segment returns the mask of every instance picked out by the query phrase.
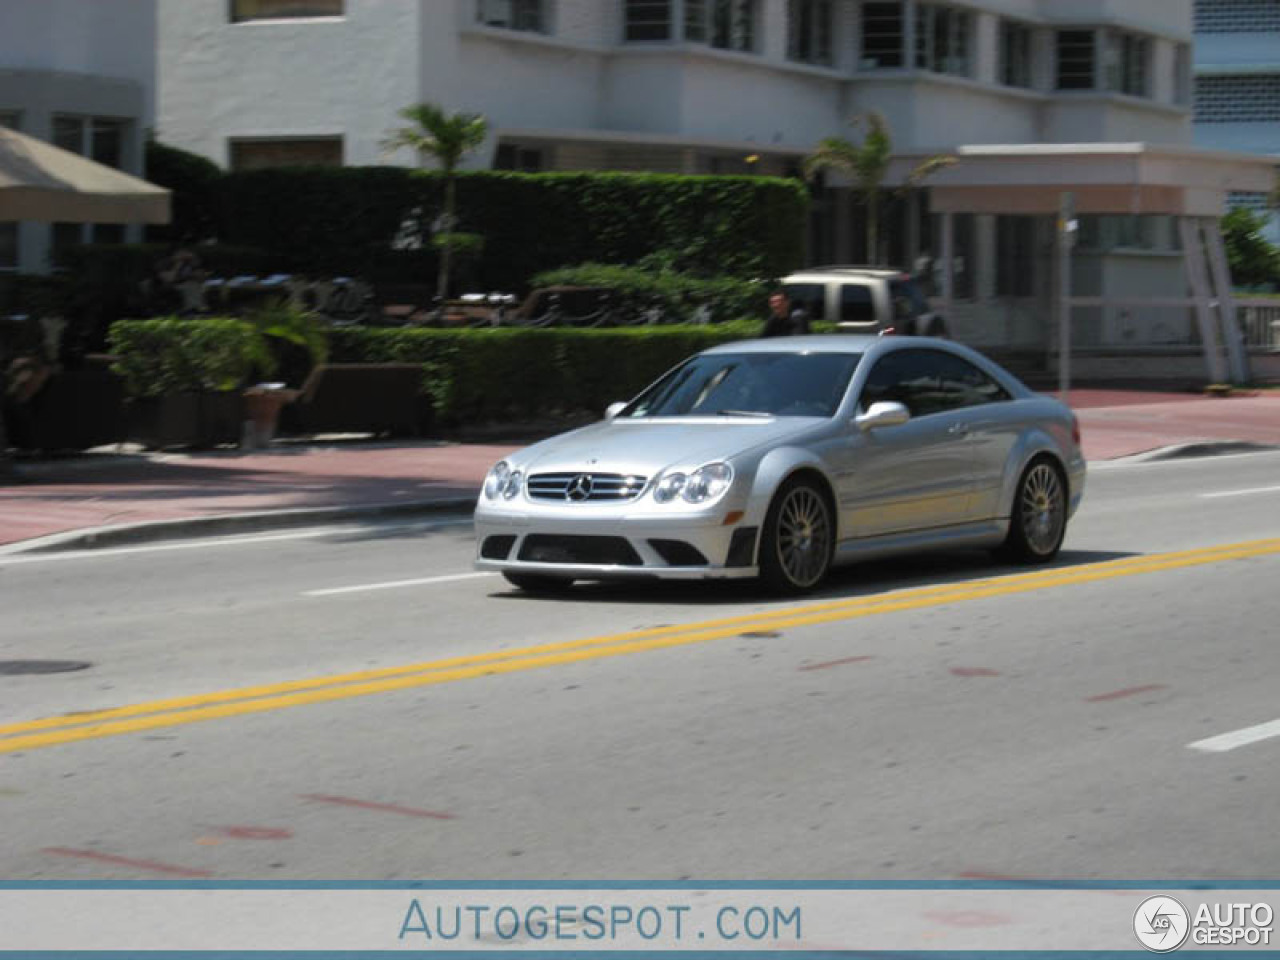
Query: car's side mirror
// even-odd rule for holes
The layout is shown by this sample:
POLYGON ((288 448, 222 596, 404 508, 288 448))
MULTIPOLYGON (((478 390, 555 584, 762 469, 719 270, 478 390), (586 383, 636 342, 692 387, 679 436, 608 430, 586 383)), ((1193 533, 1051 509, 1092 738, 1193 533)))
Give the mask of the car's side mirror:
POLYGON ((897 426, 907 423, 911 417, 908 409, 903 403, 888 401, 874 402, 866 412, 857 416, 854 421, 855 425, 864 432, 877 428, 897 426))
POLYGON ((605 409, 605 419, 610 420, 614 418, 625 409, 628 404, 625 402, 613 402, 605 409))

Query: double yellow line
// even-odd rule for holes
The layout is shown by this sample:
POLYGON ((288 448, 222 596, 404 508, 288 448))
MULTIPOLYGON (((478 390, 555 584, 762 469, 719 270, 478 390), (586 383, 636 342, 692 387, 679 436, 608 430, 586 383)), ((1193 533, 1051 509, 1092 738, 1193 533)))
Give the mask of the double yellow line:
POLYGON ((52 717, 0 726, 0 754, 337 700, 693 644, 758 631, 815 625, 941 605, 1280 553, 1280 537, 1234 544, 1066 567, 787 608, 684 625, 670 626, 387 668, 230 690, 52 717))

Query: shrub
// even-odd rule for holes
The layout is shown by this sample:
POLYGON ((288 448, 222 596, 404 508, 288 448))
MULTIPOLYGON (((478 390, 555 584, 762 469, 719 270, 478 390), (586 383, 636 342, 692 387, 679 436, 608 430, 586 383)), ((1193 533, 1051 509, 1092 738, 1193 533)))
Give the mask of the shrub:
POLYGON ((133 397, 154 397, 172 393, 231 391, 248 382, 255 370, 269 368, 271 363, 261 335, 252 324, 234 318, 216 317, 192 319, 166 317, 142 320, 121 320, 112 325, 109 334, 110 349, 118 358, 112 370, 124 377, 127 389, 133 397))
POLYGON ((172 191, 172 215, 170 224, 148 226, 147 239, 158 242, 183 240, 198 241, 215 236, 217 220, 217 193, 223 172, 216 164, 202 156, 149 139, 145 147, 145 163, 146 177, 149 181, 172 191))
POLYGON ((608 264, 588 263, 575 267, 566 267, 537 274, 530 282, 535 287, 565 285, 609 288, 615 294, 615 304, 625 316, 638 316, 652 306, 661 307, 664 317, 690 321, 699 307, 707 306, 714 321, 751 319, 764 316, 768 289, 762 282, 728 277, 701 278, 668 270, 653 271, 636 267, 608 264))
MULTIPOLYGON (((476 266, 475 283, 483 289, 526 290, 529 277, 541 271, 585 261, 632 264, 658 252, 674 270, 705 276, 770 277, 784 275, 802 262, 809 196, 799 181, 762 177, 726 177, 606 173, 525 173, 481 171, 458 174, 458 229, 485 237, 484 257, 476 266)), ((423 240, 423 228, 442 207, 443 179, 438 173, 369 166, 365 168, 287 168, 231 173, 221 179, 220 238, 270 251, 287 260, 286 268, 357 275, 371 281, 424 281, 434 276, 435 252, 423 240), (405 237, 416 237, 421 247, 404 249, 405 237)))
POLYGON ((439 421, 452 424, 515 419, 538 419, 585 411, 600 413, 609 402, 630 398, 668 369, 694 353, 718 344, 755 336, 759 325, 720 324, 712 326, 668 326, 612 329, 526 328, 467 329, 377 328, 347 327, 331 331, 331 357, 338 362, 411 362, 423 365, 424 391, 432 398, 439 421))

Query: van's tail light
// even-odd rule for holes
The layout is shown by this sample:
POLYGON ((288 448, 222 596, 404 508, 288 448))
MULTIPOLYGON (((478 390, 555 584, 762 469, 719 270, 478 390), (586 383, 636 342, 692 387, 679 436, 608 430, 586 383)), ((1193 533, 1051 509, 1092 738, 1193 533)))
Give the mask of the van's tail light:
POLYGON ((1071 422, 1072 424, 1072 440, 1077 449, 1079 449, 1081 445, 1081 432, 1078 419, 1073 413, 1071 422))

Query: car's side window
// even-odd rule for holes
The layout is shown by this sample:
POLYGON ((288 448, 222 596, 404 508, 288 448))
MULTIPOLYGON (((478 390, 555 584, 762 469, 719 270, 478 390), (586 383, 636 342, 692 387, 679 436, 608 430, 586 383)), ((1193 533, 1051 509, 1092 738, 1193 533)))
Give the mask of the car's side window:
POLYGON ((802 309, 811 321, 819 321, 825 319, 825 300, 826 290, 825 285, 814 283, 796 283, 784 285, 784 290, 787 295, 792 307, 802 309))
POLYGON ((840 321, 850 323, 875 323, 876 317, 872 288, 862 284, 842 284, 840 288, 840 321))
POLYGON ((962 358, 939 351, 930 351, 937 357, 942 389, 951 400, 951 407, 965 407, 1010 400, 1011 396, 999 383, 977 367, 962 358))
POLYGON ((971 363, 944 351, 919 349, 903 349, 880 358, 863 387, 860 404, 864 413, 875 402, 890 401, 905 404, 913 418, 960 408, 1011 399, 1009 394, 995 381, 971 363))

